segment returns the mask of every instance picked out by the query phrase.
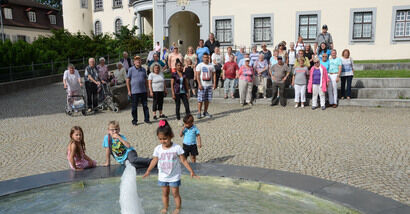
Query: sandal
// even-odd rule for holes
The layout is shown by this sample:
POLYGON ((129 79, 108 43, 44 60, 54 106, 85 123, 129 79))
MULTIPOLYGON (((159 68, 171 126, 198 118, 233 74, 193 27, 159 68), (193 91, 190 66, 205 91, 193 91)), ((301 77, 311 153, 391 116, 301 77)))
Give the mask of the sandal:
POLYGON ((168 210, 166 208, 162 208, 160 211, 161 214, 167 214, 168 210))

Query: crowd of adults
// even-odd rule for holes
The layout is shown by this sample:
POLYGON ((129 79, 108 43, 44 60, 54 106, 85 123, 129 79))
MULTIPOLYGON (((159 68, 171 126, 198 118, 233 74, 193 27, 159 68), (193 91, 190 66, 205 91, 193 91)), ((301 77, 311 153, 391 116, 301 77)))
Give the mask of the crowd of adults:
MULTIPOLYGON (((87 94, 88 111, 95 109, 98 102, 98 88, 102 85, 112 85, 126 83, 128 94, 132 102, 132 124, 137 125, 138 118, 137 107, 141 101, 144 112, 144 122, 150 123, 149 111, 147 101, 148 96, 153 97, 153 119, 166 118, 162 111, 164 98, 167 94, 164 73, 171 72, 171 93, 176 105, 176 116, 179 121, 181 100, 188 115, 190 111, 188 101, 192 96, 198 99, 198 111, 197 118, 213 116, 208 112, 209 104, 212 100, 213 90, 219 87, 224 87, 224 99, 233 98, 237 87, 239 92, 239 102, 242 106, 247 105, 253 105, 256 99, 267 98, 268 84, 272 83, 272 96, 271 105, 281 104, 286 107, 285 87, 292 87, 295 92, 295 108, 304 107, 306 100, 306 91, 312 94, 312 109, 318 108, 318 95, 320 99, 320 106, 322 110, 326 110, 326 91, 328 95, 328 102, 331 107, 336 108, 338 104, 338 95, 337 84, 341 80, 341 99, 350 99, 353 74, 353 61, 350 57, 350 51, 346 49, 342 51, 341 57, 337 57, 337 52, 334 48, 333 40, 327 26, 323 25, 322 32, 318 35, 313 47, 309 44, 304 43, 303 38, 299 37, 297 42, 290 42, 288 47, 285 41, 280 42, 272 51, 268 49, 266 44, 262 44, 260 50, 253 46, 250 53, 245 53, 245 47, 241 47, 235 53, 231 47, 227 47, 225 55, 221 53, 220 44, 211 32, 207 41, 201 39, 195 50, 192 46, 188 47, 185 56, 179 51, 179 47, 175 43, 169 48, 161 47, 158 42, 148 57, 147 64, 147 70, 143 67, 140 56, 135 56, 132 61, 124 51, 123 57, 117 65, 118 70, 109 73, 104 58, 99 58, 99 66, 92 57, 85 71, 85 83, 87 94)), ((78 83, 72 66, 64 76, 64 81, 74 79, 71 83, 78 83)))

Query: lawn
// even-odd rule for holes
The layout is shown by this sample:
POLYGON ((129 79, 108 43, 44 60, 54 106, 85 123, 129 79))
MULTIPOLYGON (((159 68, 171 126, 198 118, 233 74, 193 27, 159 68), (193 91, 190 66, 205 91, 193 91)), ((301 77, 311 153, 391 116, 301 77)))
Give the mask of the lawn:
POLYGON ((366 70, 362 71, 354 71, 354 77, 359 78, 410 78, 410 70, 366 70))
POLYGON ((361 64, 371 64, 388 63, 410 63, 410 59, 399 59, 395 60, 355 60, 354 63, 361 64))

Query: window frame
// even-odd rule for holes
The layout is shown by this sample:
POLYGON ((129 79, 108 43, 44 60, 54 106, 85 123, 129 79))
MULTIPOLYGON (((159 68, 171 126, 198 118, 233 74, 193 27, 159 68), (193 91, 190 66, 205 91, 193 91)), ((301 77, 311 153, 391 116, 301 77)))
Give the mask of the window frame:
POLYGON ((308 44, 314 44, 316 41, 317 37, 321 32, 321 25, 322 27, 321 20, 321 11, 319 10, 317 11, 297 11, 296 14, 295 37, 295 41, 297 41, 299 36, 300 22, 300 16, 311 15, 316 15, 317 17, 317 27, 316 31, 317 33, 316 38, 312 39, 304 39, 304 42, 308 44))
MULTIPOLYGON (((219 40, 221 46, 232 46, 234 43, 234 16, 214 16, 213 19, 213 29, 212 29, 215 34, 215 37, 218 38, 217 35, 217 21, 225 21, 230 20, 231 24, 231 29, 230 27, 231 33, 231 40, 227 42, 222 42, 219 40)), ((227 29, 222 29, 225 30, 227 29)))
MULTIPOLYGON (((272 13, 270 14, 261 14, 251 15, 251 42, 252 46, 255 45, 267 44, 268 45, 273 45, 274 35, 274 14, 272 13), (261 18, 270 18, 270 30, 269 28, 270 34, 270 38, 267 40, 256 41, 255 38, 255 23, 256 19, 260 19, 261 18)), ((264 27, 262 25, 262 36, 264 27)))
POLYGON ((114 20, 114 33, 117 34, 120 32, 121 28, 119 29, 118 33, 117 30, 117 21, 120 21, 121 23, 121 27, 123 26, 124 26, 123 23, 122 19, 120 17, 116 17, 114 20))
MULTIPOLYGON (((375 39, 376 31, 376 22, 377 12, 377 8, 351 8, 350 11, 349 32, 349 36, 350 44, 357 43, 363 43, 365 42, 370 43, 374 43, 375 39), (371 27, 371 35, 369 38, 363 37, 365 38, 357 38, 354 36, 355 14, 358 13, 370 13, 372 14, 371 27)), ((363 23, 363 19, 362 21, 362 25, 367 23, 363 23)), ((362 33, 363 35, 363 31, 362 29, 362 33)), ((363 25, 362 28, 363 30, 363 25)))
POLYGON ((55 25, 57 24, 57 19, 56 15, 50 14, 49 16, 50 24, 55 25), (53 22, 54 20, 54 24, 53 22))
POLYGON ((101 35, 102 33, 102 22, 100 20, 96 20, 94 23, 94 35, 101 35), (100 29, 99 28, 100 32, 97 33, 97 29, 96 24, 99 23, 100 27, 99 25, 100 29))
POLYGON ((402 37, 397 37, 395 36, 396 26, 396 21, 397 13, 400 11, 404 11, 402 10, 409 11, 410 13, 410 5, 406 5, 408 6, 395 6, 392 8, 392 12, 391 29, 391 43, 402 42, 410 42, 410 36, 405 36, 406 28, 406 23, 410 23, 410 20, 405 20, 404 32, 404 36, 402 37))
POLYGON ((123 8, 123 4, 122 0, 116 0, 112 0, 113 3, 112 8, 114 9, 119 8, 123 8), (116 5, 116 2, 118 1, 121 3, 116 5))
POLYGON ((80 8, 88 9, 88 0, 80 0, 80 8))
POLYGON ((104 9, 104 4, 103 0, 94 0, 94 12, 103 11, 104 9), (98 4, 99 5, 101 6, 99 7, 97 7, 97 3, 98 2, 102 2, 98 4))
POLYGON ((28 11, 27 15, 28 15, 29 22, 36 23, 37 22, 36 15, 35 11, 28 11))
POLYGON ((7 8, 5 7, 3 11, 4 13, 4 19, 13 20, 13 15, 12 10, 13 12, 12 8, 7 8), (6 10, 10 12, 7 13, 6 10), (9 16, 10 17, 7 16, 8 14, 9 16))

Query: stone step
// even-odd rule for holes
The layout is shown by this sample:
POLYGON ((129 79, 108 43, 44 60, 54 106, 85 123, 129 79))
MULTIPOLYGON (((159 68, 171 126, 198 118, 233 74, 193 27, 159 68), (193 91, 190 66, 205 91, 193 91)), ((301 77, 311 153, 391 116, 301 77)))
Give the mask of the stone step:
MULTIPOLYGON (((352 88, 352 92, 351 95, 352 98, 371 99, 409 99, 410 97, 410 88, 352 88)), ((223 98, 224 96, 224 90, 221 88, 217 88, 219 89, 214 90, 213 96, 223 98)), ((285 94, 287 98, 294 98, 294 89, 290 88, 286 88, 285 90, 285 94)), ((271 97, 272 95, 272 90, 268 88, 267 93, 267 97, 271 97)), ((235 91, 235 97, 239 97, 239 93, 237 88, 235 91)), ((340 96, 340 90, 339 88, 338 92, 339 98, 340 96)), ((311 94, 307 94, 307 97, 311 97, 311 94)))
MULTIPOLYGON (((353 99, 349 100, 339 100, 339 106, 350 106, 371 107, 393 107, 410 108, 410 99, 353 99)), ((239 104, 239 99, 237 98, 234 99, 214 98, 211 103, 226 104, 239 104)), ((271 101, 269 98, 265 99, 256 99, 255 105, 270 105, 271 101)), ((287 99, 287 105, 291 107, 295 105, 294 99, 287 99)), ((166 103, 174 103, 174 99, 168 97, 163 101, 166 103)), ((191 106, 197 102, 197 98, 191 98, 190 100, 191 106)), ((311 104, 311 99, 308 99, 309 105, 305 108, 310 108, 311 104)), ((149 100, 152 101, 151 97, 149 100)))
MULTIPOLYGON (((410 88, 410 78, 353 78, 352 83, 352 88, 410 88)), ((170 79, 166 79, 166 83, 167 87, 170 87, 170 79)), ((338 86, 340 89, 340 83, 339 81, 338 86)), ((268 87, 272 86, 269 82, 268 87)))
MULTIPOLYGON (((352 83, 352 88, 410 88, 410 78, 353 78, 352 83)), ((340 88, 340 84, 339 82, 339 86, 340 88)))

